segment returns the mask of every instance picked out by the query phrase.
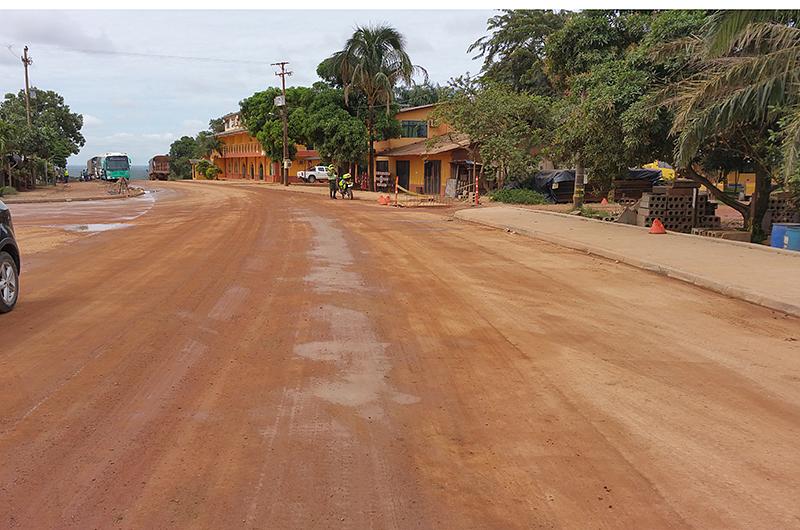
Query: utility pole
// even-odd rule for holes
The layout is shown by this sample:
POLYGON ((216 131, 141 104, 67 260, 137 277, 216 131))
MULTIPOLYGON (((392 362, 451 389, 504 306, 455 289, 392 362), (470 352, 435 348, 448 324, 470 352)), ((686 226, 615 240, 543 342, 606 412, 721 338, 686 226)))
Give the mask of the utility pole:
POLYGON ((286 71, 285 67, 290 63, 283 61, 282 62, 272 63, 271 66, 279 66, 281 70, 280 72, 276 72, 276 75, 281 77, 282 101, 283 142, 282 180, 283 184, 289 186, 288 171, 289 170, 288 163, 288 108, 286 100, 286 96, 285 77, 293 75, 291 71, 286 71))
POLYGON ((32 63, 32 59, 28 57, 28 46, 25 45, 23 55, 21 59, 24 66, 25 78, 25 96, 27 119, 27 123, 30 128, 32 126, 30 106, 30 92, 29 81, 28 68, 32 63))

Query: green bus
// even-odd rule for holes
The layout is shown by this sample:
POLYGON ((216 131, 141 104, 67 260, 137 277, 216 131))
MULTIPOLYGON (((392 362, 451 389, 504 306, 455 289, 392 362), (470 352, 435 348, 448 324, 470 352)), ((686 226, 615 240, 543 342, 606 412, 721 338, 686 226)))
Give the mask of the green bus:
POLYGON ((123 177, 130 181, 130 176, 131 158, 125 153, 107 153, 99 157, 98 165, 99 171, 99 178, 109 181, 115 181, 123 177))

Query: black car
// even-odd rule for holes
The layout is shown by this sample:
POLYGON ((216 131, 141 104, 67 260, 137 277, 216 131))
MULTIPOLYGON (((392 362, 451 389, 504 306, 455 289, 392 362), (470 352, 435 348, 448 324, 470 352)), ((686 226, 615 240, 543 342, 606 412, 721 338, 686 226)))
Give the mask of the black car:
POLYGON ((19 290, 19 273, 21 265, 19 250, 15 239, 10 212, 4 203, 0 200, 0 313, 4 313, 12 310, 17 302, 19 290))

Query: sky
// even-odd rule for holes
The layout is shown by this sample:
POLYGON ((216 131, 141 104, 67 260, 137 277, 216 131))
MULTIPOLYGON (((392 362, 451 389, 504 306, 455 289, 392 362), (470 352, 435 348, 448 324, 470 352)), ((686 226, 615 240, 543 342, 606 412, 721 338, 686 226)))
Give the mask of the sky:
POLYGON ((317 80, 316 68, 320 61, 342 47, 356 25, 387 22, 404 34, 412 61, 426 69, 432 82, 446 83, 451 77, 480 71, 481 60, 473 60, 467 46, 486 33, 486 20, 497 12, 487 10, 412 11, 0 11, 0 95, 24 88, 24 72, 19 58, 26 43, 33 61, 29 73, 32 86, 59 92, 73 111, 83 114, 86 143, 79 154, 70 158, 68 164, 82 164, 93 155, 110 151, 128 152, 135 164, 145 164, 155 154, 167 153, 173 140, 206 129, 209 119, 237 110, 239 101, 255 92, 280 83, 270 63, 286 60, 293 75, 287 79, 287 86, 309 85, 317 80), (219 62, 123 55, 117 53, 162 55, 224 59, 219 62))

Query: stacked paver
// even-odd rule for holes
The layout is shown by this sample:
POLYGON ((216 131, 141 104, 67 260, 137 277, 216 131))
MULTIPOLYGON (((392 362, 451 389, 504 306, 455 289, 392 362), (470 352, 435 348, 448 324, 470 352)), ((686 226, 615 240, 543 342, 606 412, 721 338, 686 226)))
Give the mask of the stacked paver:
POLYGON ((721 227, 720 219, 716 214, 717 204, 709 201, 706 193, 697 193, 696 204, 693 204, 693 187, 687 187, 654 187, 652 193, 643 193, 637 211, 637 225, 650 227, 655 219, 660 219, 666 229, 672 231, 690 233, 694 227, 714 229, 721 227))

